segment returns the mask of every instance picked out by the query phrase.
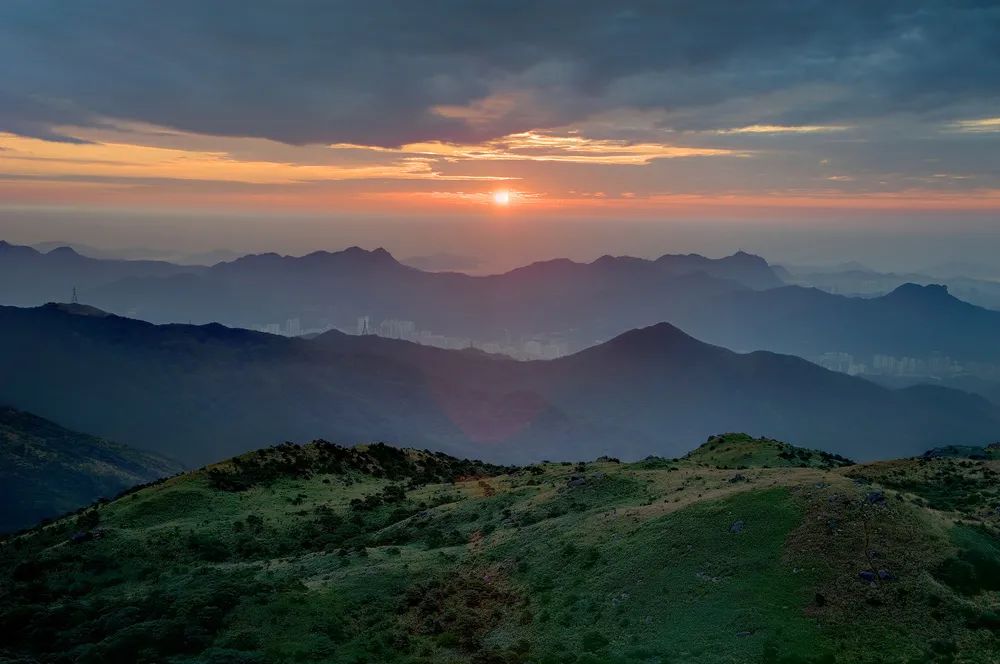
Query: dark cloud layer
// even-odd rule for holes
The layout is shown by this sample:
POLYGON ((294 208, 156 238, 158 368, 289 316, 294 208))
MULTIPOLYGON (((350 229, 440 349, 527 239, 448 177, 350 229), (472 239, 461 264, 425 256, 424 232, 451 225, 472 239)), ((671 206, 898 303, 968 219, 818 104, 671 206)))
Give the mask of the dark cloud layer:
POLYGON ((667 126, 682 129, 722 128, 755 124, 842 124, 896 115, 935 122, 1000 115, 1000 5, 996 2, 914 0, 774 1, 571 2, 367 1, 350 2, 266 1, 8 0, 0 5, 0 130, 52 139, 59 124, 96 124, 112 118, 142 121, 199 133, 270 138, 290 143, 356 143, 388 146, 421 140, 472 141, 545 126, 560 126, 616 109, 662 110, 667 126), (434 111, 440 106, 480 109, 475 115, 434 111))

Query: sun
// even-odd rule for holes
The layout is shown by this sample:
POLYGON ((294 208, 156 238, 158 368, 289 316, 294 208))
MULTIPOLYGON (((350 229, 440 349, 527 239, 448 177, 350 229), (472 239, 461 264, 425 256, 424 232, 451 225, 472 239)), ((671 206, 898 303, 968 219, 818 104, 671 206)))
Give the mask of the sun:
POLYGON ((507 190, 498 190, 493 193, 493 200, 496 205, 505 206, 509 204, 510 200, 510 192, 507 190))

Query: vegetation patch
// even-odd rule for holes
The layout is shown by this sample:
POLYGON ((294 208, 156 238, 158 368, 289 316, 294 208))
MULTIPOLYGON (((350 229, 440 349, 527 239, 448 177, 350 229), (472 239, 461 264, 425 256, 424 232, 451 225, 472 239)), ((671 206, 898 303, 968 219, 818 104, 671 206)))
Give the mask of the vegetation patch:
POLYGON ((853 462, 842 456, 822 451, 803 448, 769 438, 754 438, 744 433, 729 433, 709 437, 706 442, 688 454, 684 459, 719 468, 742 469, 754 467, 781 467, 822 468, 829 469, 850 466, 853 462))
POLYGON ((613 460, 507 469, 416 451, 377 446, 346 449, 321 443, 273 448, 146 487, 0 542, 0 661, 192 663, 505 663, 570 664, 886 662, 990 663, 1000 660, 998 542, 988 506, 994 462, 964 459, 910 460, 851 466, 826 463, 822 457, 780 457, 788 449, 747 437, 684 459, 621 464, 613 460), (740 470, 746 454, 736 444, 757 453, 754 464, 740 470))
POLYGON ((243 491, 260 486, 265 486, 279 479, 305 479, 322 474, 338 475, 350 472, 357 472, 394 481, 406 480, 413 484, 422 484, 453 481, 459 478, 486 477, 501 474, 512 469, 481 462, 458 459, 441 453, 400 449, 380 443, 365 446, 345 447, 322 441, 303 446, 287 443, 245 454, 208 469, 207 474, 213 488, 229 491, 243 491))

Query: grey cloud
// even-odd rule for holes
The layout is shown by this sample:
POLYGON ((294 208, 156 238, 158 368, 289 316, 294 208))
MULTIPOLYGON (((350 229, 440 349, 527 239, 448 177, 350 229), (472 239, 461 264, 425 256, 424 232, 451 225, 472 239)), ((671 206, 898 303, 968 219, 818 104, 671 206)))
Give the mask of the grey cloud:
POLYGON ((668 2, 509 1, 337 2, 243 0, 239 2, 101 0, 75 4, 51 0, 9 0, 0 5, 0 130, 58 139, 53 126, 96 123, 107 117, 142 121, 199 133, 270 138, 293 144, 347 142, 389 146, 420 140, 473 141, 527 129, 573 123, 597 112, 624 107, 666 110, 682 130, 760 123, 834 123, 906 113, 937 121, 995 110, 1000 91, 1000 5, 994 2, 816 0, 743 2, 679 0, 668 2), (522 93, 521 107, 474 124, 434 113, 435 106, 464 106, 495 94, 522 93), (753 103, 763 97, 776 104, 753 103))

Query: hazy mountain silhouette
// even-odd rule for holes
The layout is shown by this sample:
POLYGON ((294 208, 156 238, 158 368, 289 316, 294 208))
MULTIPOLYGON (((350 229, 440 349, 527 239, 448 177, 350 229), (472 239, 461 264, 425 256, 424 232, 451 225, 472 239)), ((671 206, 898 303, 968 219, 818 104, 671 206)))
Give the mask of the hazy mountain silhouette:
POLYGON ((367 251, 354 247, 338 252, 317 252, 298 258, 263 253, 216 265, 204 273, 179 275, 166 278, 140 277, 109 284, 86 293, 85 300, 103 308, 158 322, 222 322, 243 327, 300 316, 307 327, 317 326, 317 320, 353 330, 358 316, 415 321, 417 327, 453 336, 495 340, 504 336, 562 335, 573 348, 582 348, 632 328, 668 319, 671 311, 726 292, 749 287, 730 279, 712 275, 713 270, 733 277, 741 274, 759 284, 769 278, 756 272, 769 269, 763 261, 669 257, 658 261, 606 256, 588 264, 562 259, 539 262, 499 275, 473 276, 455 272, 429 273, 398 263, 385 249, 367 251))
POLYGON ((31 247, 15 245, 0 240, 0 303, 18 305, 35 305, 48 300, 64 301, 70 299, 73 288, 78 288, 81 292, 124 279, 137 276, 160 277, 189 272, 195 272, 204 268, 181 266, 162 261, 138 260, 117 260, 90 258, 67 246, 53 248, 43 253, 31 247))
POLYGON ((685 312, 679 317, 686 329, 707 341, 741 349, 758 348, 808 356, 830 351, 844 351, 862 355, 881 353, 922 357, 936 351, 964 360, 1000 361, 1000 312, 976 306, 952 297, 945 286, 905 284, 886 295, 874 298, 851 298, 835 295, 816 289, 793 286, 759 292, 747 290, 725 294, 713 301, 712 306, 685 312))
POLYGON ((272 253, 252 255, 206 267, 173 265, 159 261, 103 261, 84 257, 65 247, 46 252, 0 244, 0 277, 8 277, 0 291, 0 303, 26 306, 68 299, 72 288, 79 288, 82 299, 110 311, 158 322, 215 322, 243 326, 299 318, 353 328, 358 316, 414 320, 420 328, 457 336, 499 338, 504 330, 516 335, 561 334, 579 348, 634 327, 663 320, 671 307, 739 288, 765 288, 782 284, 764 260, 744 253, 713 260, 698 255, 664 256, 656 260, 605 256, 589 264, 562 259, 540 262, 499 275, 475 277, 459 273, 428 273, 399 263, 384 249, 368 251, 353 247, 337 252, 318 251, 299 258, 272 253))
POLYGON ((984 270, 973 265, 966 266, 970 272, 960 273, 949 272, 946 265, 941 274, 927 273, 885 273, 876 271, 856 263, 849 263, 833 268, 796 267, 789 270, 773 266, 787 284, 819 288, 828 292, 851 296, 871 297, 885 294, 907 283, 926 285, 942 284, 948 287, 949 291, 961 299, 976 305, 993 309, 1000 309, 1000 282, 991 277, 975 278, 969 275, 981 274, 984 270))
POLYGON ((732 255, 718 259, 710 259, 697 254, 677 255, 664 255, 655 261, 657 265, 676 273, 702 272, 716 277, 735 281, 750 288, 760 290, 774 288, 784 285, 778 273, 761 257, 740 251, 732 255))
POLYGON ((0 307, 0 372, 9 379, 0 384, 0 399, 83 430, 163 452, 190 464, 210 461, 280 439, 307 440, 318 436, 337 441, 406 440, 438 450, 496 460, 573 459, 608 453, 628 457, 682 454, 692 442, 720 429, 765 433, 858 458, 901 456, 946 443, 981 443, 994 439, 1000 430, 995 407, 983 398, 940 388, 885 389, 863 380, 828 371, 797 358, 760 352, 742 355, 700 342, 666 323, 630 332, 594 348, 550 362, 519 362, 477 351, 447 351, 394 340, 329 332, 307 341, 218 326, 156 325, 115 316, 101 316, 84 307, 52 305, 32 309, 0 307))
POLYGON ((109 260, 150 261, 166 261, 184 266, 205 267, 224 261, 230 261, 240 257, 242 253, 226 249, 220 249, 204 251, 188 251, 165 248, 157 248, 136 246, 120 248, 100 248, 77 242, 55 241, 34 243, 32 247, 42 253, 63 247, 69 247, 78 253, 91 258, 109 260))
POLYGON ((43 518, 57 516, 86 505, 101 497, 112 498, 124 489, 182 471, 182 465, 160 456, 66 429, 52 422, 22 411, 0 406, 0 532, 13 531, 33 525, 43 518))
POLYGON ((106 310, 155 322, 216 322, 243 327, 300 317, 303 328, 335 325, 354 330, 358 316, 413 321, 418 329, 477 340, 521 339, 539 336, 563 340, 571 350, 582 349, 631 329, 668 321, 709 342, 741 350, 764 349, 810 357, 835 350, 865 356, 877 353, 923 357, 938 351, 960 360, 1000 362, 1000 313, 958 300, 939 285, 903 284, 889 294, 872 298, 847 297, 801 286, 780 286, 775 272, 762 258, 741 252, 718 260, 695 255, 667 255, 653 261, 638 258, 604 256, 588 264, 562 259, 539 262, 498 275, 482 276, 426 272, 399 263, 384 249, 368 251, 355 247, 336 252, 319 251, 300 257, 265 254, 250 255, 207 268, 185 268, 155 261, 97 261, 60 248, 43 255, 32 249, 0 244, 0 302, 37 303, 40 297, 66 301, 73 285, 80 286, 82 300, 106 310))

